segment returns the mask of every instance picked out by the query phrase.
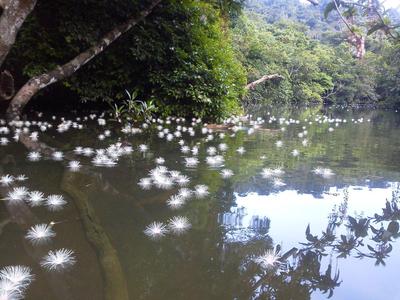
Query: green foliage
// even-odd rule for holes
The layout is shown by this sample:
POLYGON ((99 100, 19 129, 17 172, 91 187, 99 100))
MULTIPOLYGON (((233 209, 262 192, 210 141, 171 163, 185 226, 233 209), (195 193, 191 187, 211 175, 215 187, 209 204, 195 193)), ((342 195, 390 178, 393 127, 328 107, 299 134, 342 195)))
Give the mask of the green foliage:
MULTIPOLYGON (((334 27, 341 22, 337 18, 337 14, 330 14, 327 21, 323 15, 324 8, 329 10, 334 8, 331 1, 321 1, 321 7, 305 6, 294 0, 250 0, 245 12, 234 28, 236 49, 241 54, 240 58, 248 73, 248 81, 252 81, 266 74, 278 73, 286 78, 280 81, 270 81, 260 85, 253 91, 246 96, 246 100, 251 103, 257 102, 280 103, 307 103, 314 102, 333 103, 343 105, 381 105, 393 107, 399 105, 399 80, 400 64, 398 58, 398 41, 392 39, 388 40, 377 28, 367 39, 366 46, 367 52, 364 58, 360 60, 353 57, 351 48, 342 33, 334 27), (304 9, 309 10, 309 16, 305 15, 304 9)), ((357 30, 363 30, 359 25, 357 30)))
POLYGON ((378 87, 377 89, 380 96, 384 101, 383 104, 389 107, 400 107, 400 43, 387 43, 382 51, 382 55, 378 57, 377 70, 377 83, 378 87))
POLYGON ((330 48, 312 40, 303 32, 304 28, 292 23, 281 23, 274 25, 268 25, 254 13, 247 16, 243 16, 235 29, 235 37, 236 47, 242 55, 241 59, 248 72, 248 82, 254 81, 264 75, 277 73, 285 77, 283 81, 269 81, 257 87, 255 92, 248 94, 248 101, 265 101, 275 103, 299 103, 322 102, 324 95, 334 87, 332 74, 327 72, 329 67, 328 62, 333 63, 335 53, 330 48))
MULTIPOLYGON (((212 1, 180 0, 162 1, 149 16, 62 84, 66 88, 73 91, 83 100, 105 101, 110 103, 122 101, 125 88, 136 89, 140 98, 152 100, 162 115, 196 116, 214 120, 224 118, 230 114, 240 112, 240 99, 244 93, 245 73, 234 53, 229 32, 225 27, 229 19, 223 19, 221 13, 228 14, 239 7, 240 1, 225 1, 222 8, 212 1)), ((29 77, 41 73, 67 61, 91 45, 106 32, 146 6, 146 1, 116 0, 73 0, 69 1, 55 0, 53 1, 39 1, 37 8, 24 25, 7 63, 9 68, 20 74, 21 83, 29 77)))
POLYGON ((130 93, 126 89, 126 93, 128 98, 122 101, 122 103, 118 105, 116 101, 108 102, 111 107, 111 112, 115 119, 121 122, 123 119, 144 120, 150 120, 153 114, 157 112, 157 108, 155 105, 153 100, 143 101, 137 99, 138 93, 136 90, 130 93))

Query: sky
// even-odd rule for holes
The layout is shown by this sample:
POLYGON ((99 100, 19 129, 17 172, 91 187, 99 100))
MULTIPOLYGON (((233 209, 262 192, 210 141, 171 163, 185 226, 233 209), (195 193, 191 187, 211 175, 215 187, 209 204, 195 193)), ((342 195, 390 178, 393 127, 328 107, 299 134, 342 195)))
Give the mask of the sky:
MULTIPOLYGON (((381 0, 381 1, 386 9, 393 8, 400 8, 400 0, 381 0)), ((301 2, 307 4, 311 4, 306 0, 298 0, 301 2)))
POLYGON ((384 5, 386 9, 391 8, 399 8, 400 6, 400 0, 387 0, 383 2, 383 6, 384 5))

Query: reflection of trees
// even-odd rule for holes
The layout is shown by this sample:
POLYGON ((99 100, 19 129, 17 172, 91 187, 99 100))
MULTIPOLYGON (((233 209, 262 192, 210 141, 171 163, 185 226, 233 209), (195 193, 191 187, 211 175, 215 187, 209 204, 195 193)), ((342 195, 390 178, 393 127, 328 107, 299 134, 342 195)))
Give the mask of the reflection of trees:
POLYGON ((278 244, 273 251, 280 254, 279 264, 270 268, 257 264, 255 258, 260 255, 267 249, 273 249, 271 238, 267 235, 259 235, 242 242, 229 242, 225 250, 231 253, 225 253, 225 257, 241 253, 243 258, 237 267, 240 271, 241 290, 239 292, 240 299, 310 299, 313 291, 319 291, 326 294, 329 299, 333 294, 334 289, 341 284, 339 271, 333 269, 331 261, 327 264, 322 258, 335 256, 339 259, 348 258, 369 258, 374 259, 376 265, 385 265, 385 261, 389 256, 393 248, 392 243, 400 235, 399 231, 400 211, 399 205, 400 199, 400 188, 393 195, 391 200, 387 202, 381 213, 376 213, 371 217, 351 216, 347 215, 347 205, 348 197, 346 191, 343 203, 332 212, 328 219, 328 226, 318 235, 313 234, 309 225, 305 231, 305 241, 300 243, 300 247, 291 249, 283 254, 278 244), (374 224, 381 223, 379 228, 374 224))

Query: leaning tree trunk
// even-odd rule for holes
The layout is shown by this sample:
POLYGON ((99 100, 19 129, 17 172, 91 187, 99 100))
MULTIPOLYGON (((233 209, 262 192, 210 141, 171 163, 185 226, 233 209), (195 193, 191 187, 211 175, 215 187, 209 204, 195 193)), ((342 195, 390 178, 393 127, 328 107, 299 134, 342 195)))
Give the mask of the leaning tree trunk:
POLYGON ((14 119, 19 117, 24 107, 37 92, 49 85, 67 78, 83 66, 100 53, 123 34, 131 29, 135 25, 146 17, 162 0, 153 0, 150 5, 137 16, 133 16, 124 23, 122 23, 106 34, 94 45, 71 60, 62 66, 58 66, 54 69, 46 73, 31 78, 16 94, 11 101, 7 110, 7 114, 9 118, 14 119))
POLYGON ((34 8, 36 4, 37 0, 0 0, 0 6, 3 11, 0 17, 0 68, 13 45, 16 39, 18 32, 26 18, 31 12, 34 8))

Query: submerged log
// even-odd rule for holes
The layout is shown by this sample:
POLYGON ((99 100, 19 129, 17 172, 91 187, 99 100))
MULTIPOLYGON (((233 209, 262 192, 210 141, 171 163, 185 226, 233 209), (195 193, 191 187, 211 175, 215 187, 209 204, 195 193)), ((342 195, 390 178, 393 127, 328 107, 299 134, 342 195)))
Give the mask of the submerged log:
POLYGON ((104 278, 105 287, 104 290, 106 300, 129 300, 127 283, 116 251, 111 242, 107 234, 104 230, 92 206, 90 205, 88 197, 88 187, 92 188, 96 186, 93 177, 80 173, 65 172, 61 185, 62 189, 72 197, 81 217, 84 228, 88 239, 97 252, 104 278))

